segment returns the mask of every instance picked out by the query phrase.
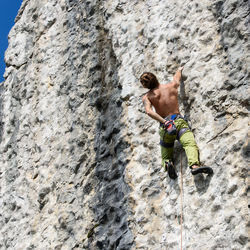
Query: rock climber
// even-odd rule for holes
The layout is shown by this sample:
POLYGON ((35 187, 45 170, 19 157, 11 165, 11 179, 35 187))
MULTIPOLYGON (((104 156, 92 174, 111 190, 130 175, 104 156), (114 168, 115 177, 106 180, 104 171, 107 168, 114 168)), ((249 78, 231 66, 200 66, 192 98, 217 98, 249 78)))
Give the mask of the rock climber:
POLYGON ((147 115, 160 122, 159 132, 160 136, 160 140, 162 161, 162 165, 171 179, 176 179, 177 177, 176 169, 173 163, 174 142, 177 138, 181 143, 186 153, 189 166, 193 175, 200 173, 212 174, 213 172, 212 168, 204 166, 200 166, 199 155, 199 151, 193 135, 185 118, 180 115, 178 100, 178 90, 182 77, 183 67, 180 67, 176 72, 171 82, 167 84, 160 84, 157 78, 153 73, 145 72, 141 75, 140 80, 143 87, 150 90, 143 96, 143 102, 147 115))

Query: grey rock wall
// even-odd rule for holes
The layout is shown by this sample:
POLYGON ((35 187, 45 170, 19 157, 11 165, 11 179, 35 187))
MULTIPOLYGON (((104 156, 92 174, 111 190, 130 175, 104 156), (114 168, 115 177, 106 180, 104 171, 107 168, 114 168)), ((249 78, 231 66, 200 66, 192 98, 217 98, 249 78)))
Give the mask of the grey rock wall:
POLYGON ((182 243, 183 249, 248 249, 249 222, 248 187, 249 144, 248 140, 249 108, 249 2, 241 0, 212 1, 182 0, 171 1, 149 0, 144 1, 104 0, 81 1, 77 0, 24 0, 16 18, 16 23, 9 35, 9 46, 5 55, 6 66, 5 81, 0 86, 0 191, 0 249, 180 249, 182 243), (145 91, 140 85, 138 78, 143 71, 151 71, 157 74, 160 82, 168 82, 179 65, 184 65, 185 80, 180 87, 180 101, 182 113, 188 117, 200 149, 201 162, 212 167, 215 171, 213 176, 192 176, 187 166, 185 154, 180 145, 176 142, 175 162, 179 176, 176 181, 170 180, 160 165, 158 124, 145 115, 141 99, 145 91))

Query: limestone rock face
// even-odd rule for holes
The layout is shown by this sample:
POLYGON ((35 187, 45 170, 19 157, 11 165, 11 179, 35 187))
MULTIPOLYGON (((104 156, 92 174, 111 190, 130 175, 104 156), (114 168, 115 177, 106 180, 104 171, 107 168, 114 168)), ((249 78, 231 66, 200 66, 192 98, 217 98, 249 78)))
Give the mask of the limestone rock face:
POLYGON ((132 1, 118 0, 38 0, 24 0, 16 18, 16 22, 9 35, 9 46, 5 55, 6 66, 5 81, 0 86, 0 205, 0 249, 147 249, 151 250, 174 249, 217 249, 248 249, 249 207, 247 198, 249 155, 248 128, 249 122, 249 2, 245 0, 208 1, 188 0, 163 1, 159 0, 132 1), (175 147, 175 162, 178 172, 178 180, 172 181, 161 167, 158 128, 158 124, 145 114, 141 99, 146 90, 141 87, 138 79, 141 73, 148 71, 154 72, 162 83, 170 81, 179 65, 184 65, 185 81, 181 84, 179 94, 182 114, 188 118, 200 149, 201 163, 213 167, 214 176, 198 175, 193 178, 188 167, 184 151, 177 141, 175 147))

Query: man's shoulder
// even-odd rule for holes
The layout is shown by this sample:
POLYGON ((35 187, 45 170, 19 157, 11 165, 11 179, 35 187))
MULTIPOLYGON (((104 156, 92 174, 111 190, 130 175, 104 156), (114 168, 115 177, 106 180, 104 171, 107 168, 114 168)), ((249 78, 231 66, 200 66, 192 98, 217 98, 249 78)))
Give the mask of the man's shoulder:
POLYGON ((161 89, 170 89, 174 87, 175 83, 174 81, 171 81, 165 84, 161 84, 161 89))
POLYGON ((164 88, 168 87, 175 82, 171 81, 169 81, 169 82, 162 84, 159 85, 164 88))
POLYGON ((168 89, 170 86, 170 82, 166 83, 160 84, 159 89, 160 92, 166 90, 164 89, 168 89))
POLYGON ((142 98, 143 103, 144 102, 147 101, 151 102, 151 101, 153 94, 153 90, 150 90, 145 94, 144 95, 142 98))
POLYGON ((150 91, 147 92, 147 93, 143 95, 142 99, 143 101, 149 98, 148 97, 150 91))

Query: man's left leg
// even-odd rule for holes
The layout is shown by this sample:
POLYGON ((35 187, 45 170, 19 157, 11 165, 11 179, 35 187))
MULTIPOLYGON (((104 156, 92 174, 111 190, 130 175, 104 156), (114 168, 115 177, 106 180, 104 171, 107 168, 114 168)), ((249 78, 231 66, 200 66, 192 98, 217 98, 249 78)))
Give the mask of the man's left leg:
POLYGON ((181 136, 180 141, 185 151, 187 156, 188 162, 189 167, 198 167, 200 166, 199 157, 199 152, 197 144, 196 144, 194 136, 192 132, 191 131, 187 131, 181 136))
POLYGON ((188 162, 188 164, 191 169, 191 173, 194 175, 198 174, 199 173, 203 173, 212 174, 213 172, 213 170, 209 167, 205 167, 207 166, 202 167, 200 166, 199 155, 199 151, 193 134, 191 131, 187 131, 180 137, 180 141, 184 148, 187 156, 188 162))

